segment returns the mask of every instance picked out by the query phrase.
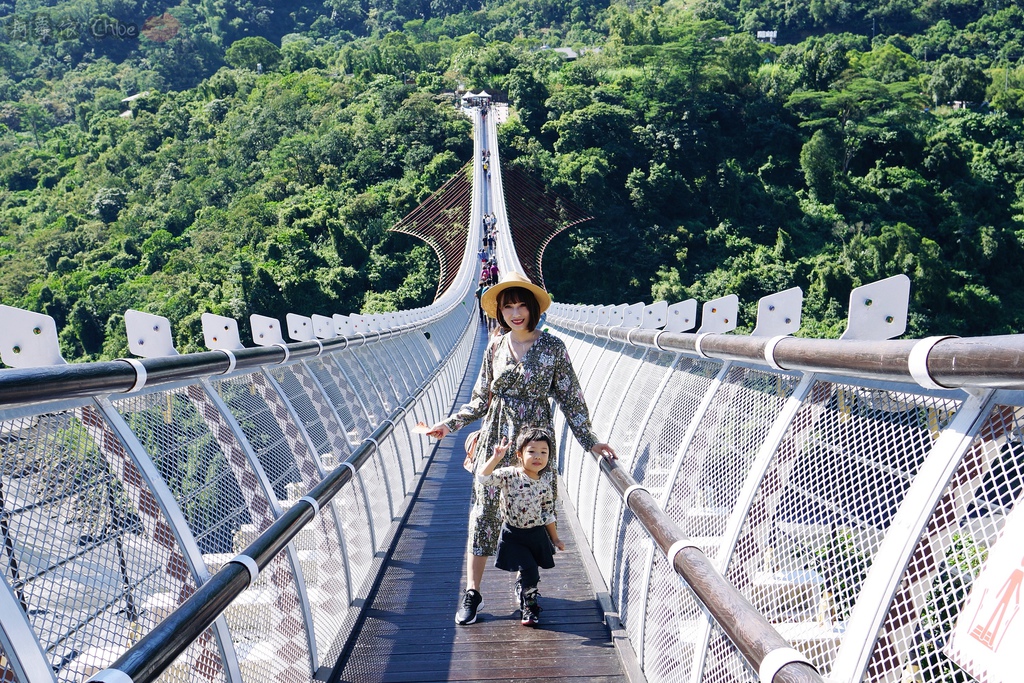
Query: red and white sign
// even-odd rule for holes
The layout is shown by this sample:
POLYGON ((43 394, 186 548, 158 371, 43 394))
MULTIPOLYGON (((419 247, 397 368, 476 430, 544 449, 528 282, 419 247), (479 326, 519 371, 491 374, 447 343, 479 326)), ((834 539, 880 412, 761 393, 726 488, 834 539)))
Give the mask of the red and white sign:
POLYGON ((973 583, 970 594, 960 614, 952 635, 944 651, 947 656, 962 667, 982 683, 1019 683, 1024 669, 1024 618, 1020 615, 1024 590, 1024 502, 1019 502, 1007 517, 999 539, 992 548, 979 576, 973 583))

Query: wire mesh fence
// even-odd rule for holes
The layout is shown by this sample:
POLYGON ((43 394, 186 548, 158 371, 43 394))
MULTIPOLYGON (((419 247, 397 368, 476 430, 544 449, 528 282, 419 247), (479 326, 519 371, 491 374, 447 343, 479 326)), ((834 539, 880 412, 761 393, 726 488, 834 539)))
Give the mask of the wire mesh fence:
POLYGON ((165 681, 310 681, 319 668, 333 666, 353 625, 359 599, 369 591, 376 556, 412 490, 429 452, 424 438, 411 429, 422 416, 441 414, 436 405, 451 405, 477 331, 468 315, 459 309, 426 327, 314 358, 170 385, 157 385, 132 394, 21 406, 0 411, 0 510, 4 603, 19 606, 21 620, 5 613, 0 643, 34 643, 38 652, 0 653, 0 681, 31 680, 80 681, 103 669, 171 613, 331 471, 343 463, 390 415, 394 428, 351 480, 199 639, 161 674, 165 681))
MULTIPOLYGON (((20 619, 5 618, 0 646, 0 680, 35 680, 30 655, 7 651, 9 642, 34 643, 36 659, 54 681, 80 680, 103 668, 154 627, 387 421, 394 427, 351 481, 162 676, 167 681, 304 681, 335 661, 354 622, 352 604, 370 589, 377 555, 421 472, 429 449, 412 426, 450 407, 467 363, 476 326, 459 313, 421 329, 321 356, 126 394, 10 408, 0 413, 0 527, 5 604, 15 605, 20 619)), ((966 393, 830 375, 789 372, 755 364, 696 357, 560 328, 557 319, 549 323, 570 349, 598 435, 617 447, 621 463, 753 606, 832 681, 974 681, 942 652, 1004 521, 1024 492, 1024 393, 1007 391, 966 393), (918 522, 909 513, 928 500, 918 522)), ((757 681, 757 674, 675 572, 556 412, 562 494, 569 497, 644 673, 650 681, 757 681)))
MULTIPOLYGON (((982 392, 989 397, 970 402, 965 391, 923 389, 918 385, 778 370, 764 365, 717 360, 625 343, 556 317, 549 320, 550 330, 567 342, 598 436, 611 442, 637 482, 651 492, 691 542, 700 549, 777 631, 832 681, 963 682, 976 680, 944 655, 943 648, 1005 518, 1024 494, 1024 396, 1019 392, 982 392), (937 503, 925 523, 907 523, 912 509, 903 509, 912 491, 916 502, 930 495, 937 503), (977 431, 969 445, 951 446, 940 437, 966 428, 977 431), (928 466, 951 468, 952 476, 918 475, 928 466), (961 425, 950 427, 969 403, 961 425)), ((648 681, 728 682, 760 679, 666 560, 634 516, 599 477, 595 459, 581 450, 559 414, 556 418, 561 473, 604 580, 648 681)))

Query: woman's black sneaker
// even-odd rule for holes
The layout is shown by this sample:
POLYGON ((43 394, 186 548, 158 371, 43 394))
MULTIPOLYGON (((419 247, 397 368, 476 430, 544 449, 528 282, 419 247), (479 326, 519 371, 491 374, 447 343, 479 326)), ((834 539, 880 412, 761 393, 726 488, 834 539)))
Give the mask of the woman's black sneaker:
POLYGON ((461 607, 456 615, 455 622, 458 625, 466 625, 474 623, 477 618, 477 612, 482 603, 482 596, 478 591, 471 589, 467 589, 464 594, 461 607))

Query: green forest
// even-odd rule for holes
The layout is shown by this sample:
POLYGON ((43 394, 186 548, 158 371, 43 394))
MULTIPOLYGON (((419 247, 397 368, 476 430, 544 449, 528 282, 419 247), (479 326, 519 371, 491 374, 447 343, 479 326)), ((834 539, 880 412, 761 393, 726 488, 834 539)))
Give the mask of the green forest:
POLYGON ((805 291, 803 336, 834 338, 842 332, 851 288, 903 272, 913 281, 909 336, 1024 332, 1024 10, 1010 0, 566 0, 242 0, 184 0, 174 7, 147 0, 0 0, 0 302, 54 316, 66 358, 80 362, 128 355, 122 313, 130 307, 169 317, 181 352, 202 350, 200 315, 207 311, 239 319, 245 340, 249 314, 380 312, 424 305, 435 296, 439 263, 424 242, 388 230, 472 158, 471 124, 456 106, 460 90, 486 88, 509 101, 513 117, 498 129, 503 163, 519 167, 595 217, 553 239, 544 257, 545 282, 557 300, 580 304, 740 296, 740 330, 751 330, 758 297, 796 285, 805 291))

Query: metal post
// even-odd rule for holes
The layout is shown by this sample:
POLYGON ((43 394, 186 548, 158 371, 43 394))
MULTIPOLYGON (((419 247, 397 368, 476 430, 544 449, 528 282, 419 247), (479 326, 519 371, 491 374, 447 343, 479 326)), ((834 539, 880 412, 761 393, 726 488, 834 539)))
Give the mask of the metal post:
MULTIPOLYGON (((370 420, 370 413, 361 395, 355 390, 355 386, 349 377, 346 370, 336 354, 332 353, 329 356, 331 362, 329 364, 325 362, 325 366, 332 375, 334 375, 329 366, 333 367, 339 375, 334 378, 341 391, 344 392, 346 386, 362 411, 363 425, 356 425, 368 430, 366 434, 360 434, 360 440, 373 430, 370 420)), ((358 416, 354 410, 353 415, 358 420, 358 416)))
MULTIPOLYGON (((610 342, 607 338, 602 340, 596 339, 588 344, 587 351, 581 365, 581 372, 576 373, 585 397, 604 351, 610 342)), ((579 512, 582 492, 582 484, 584 464, 587 460, 587 453, 581 453, 581 463, 575 483, 574 505, 579 512)), ((569 439, 574 437, 565 423, 564 450, 566 454, 566 472, 572 460, 572 452, 578 449, 582 452, 582 447, 569 439)), ((598 390, 598 395, 593 402, 594 408, 598 405, 604 387, 603 383, 598 390)), ((591 401, 587 401, 588 409, 591 401)))
MULTIPOLYGON (((362 499, 367 517, 367 522, 370 533, 371 547, 376 550, 377 546, 376 533, 373 522, 373 513, 368 494, 361 474, 357 477, 354 477, 353 482, 358 481, 362 499)), ((354 387, 343 365, 336 358, 332 358, 336 367, 349 387, 354 387)), ((357 392, 353 392, 363 409, 368 421, 369 412, 366 407, 361 395, 357 392)), ((365 439, 367 435, 362 438, 365 439)))
POLYGON ((7 665, 14 673, 17 681, 36 682, 56 682, 53 668, 47 659, 44 651, 30 623, 23 607, 22 599, 12 591, 11 586, 4 581, 0 590, 0 614, 5 615, 0 623, 0 643, 7 658, 7 665))
MULTIPOLYGON (((387 349, 381 344, 374 347, 368 347, 367 352, 375 361, 384 373, 385 377, 383 381, 387 381, 392 387, 398 405, 401 405, 406 397, 401 394, 397 385, 391 377, 387 370, 387 366, 381 361, 380 357, 373 353, 373 348, 383 348, 384 353, 387 353, 387 349)), ((405 469, 402 462, 401 451, 398 445, 397 436, 393 430, 390 436, 395 450, 395 459, 398 464, 403 498, 408 492, 405 473, 405 469)), ((392 357, 392 366, 397 366, 392 357)), ((399 406, 396 406, 387 412, 391 412, 399 406)), ((392 511, 392 518, 394 518, 394 508, 392 511)))
MULTIPOLYGON (((643 435, 673 375, 681 354, 675 354, 673 361, 665 368, 665 372, 649 403, 644 416, 640 421, 635 442, 629 456, 625 461, 632 472, 636 462, 636 458, 639 452, 643 435)), ((610 588, 614 591, 615 587, 615 573, 613 568, 610 584, 610 588)), ((620 515, 619 523, 616 530, 616 539, 618 539, 622 521, 622 515, 620 515)), ((648 551, 649 556, 653 551, 653 544, 648 551)), ((633 651, 636 655, 636 647, 633 651)))
MULTIPOLYGON (((667 505, 673 484, 682 466, 685 455, 701 421, 707 412, 713 399, 718 392, 731 367, 732 363, 726 362, 722 366, 716 376, 708 387, 702 400, 695 412, 677 449, 672 469, 667 477, 665 489, 659 501, 660 508, 664 509, 667 505)), ((643 566, 648 568, 644 578, 640 599, 645 617, 640 623, 638 660, 643 664, 646 655, 644 648, 646 629, 646 616, 648 609, 650 584, 654 567, 654 554, 656 547, 653 543, 649 549, 648 561, 643 566)))
MULTIPOLYGON (((857 683, 866 671, 891 603, 905 577, 904 572, 919 541, 928 526, 936 506, 971 446, 994 403, 994 392, 986 391, 968 397, 952 421, 942 432, 909 488, 876 553, 847 625, 843 640, 833 664, 831 679, 837 682, 857 683)), ((958 503, 966 509, 969 501, 960 499, 958 503)))
MULTIPOLYGON (((269 386, 274 390, 276 397, 289 413, 292 421, 296 424, 310 454, 315 456, 316 452, 307 429, 300 419, 291 402, 287 400, 283 389, 270 372, 265 372, 261 375, 266 378, 269 386)), ((346 580, 347 603, 351 604, 353 597, 351 578, 350 560, 342 524, 336 508, 332 503, 329 508, 333 520, 341 551, 346 580)), ((319 391, 319 396, 312 390, 303 385, 313 403, 326 406, 331 412, 337 425, 343 430, 343 424, 320 381, 308 366, 307 361, 302 361, 308 377, 319 391)), ((341 441, 351 454, 351 446, 343 433, 334 435, 332 441, 341 441)), ((320 479, 327 473, 319 458, 313 457, 312 459, 318 470, 320 479)), ((353 485, 360 485, 359 476, 353 476, 353 485)))

